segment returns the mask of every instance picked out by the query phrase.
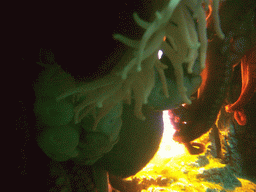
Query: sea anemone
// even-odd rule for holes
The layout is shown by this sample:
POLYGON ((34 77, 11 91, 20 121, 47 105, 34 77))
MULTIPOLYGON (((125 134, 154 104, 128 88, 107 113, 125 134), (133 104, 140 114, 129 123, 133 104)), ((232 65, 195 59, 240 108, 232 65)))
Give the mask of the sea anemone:
MULTIPOLYGON (((86 131, 91 132, 100 132, 98 125, 101 119, 107 115, 114 107, 127 100, 129 104, 132 97, 135 99, 134 115, 138 118, 145 121, 145 117, 142 112, 142 106, 148 102, 148 98, 155 85, 155 69, 159 74, 165 96, 169 98, 169 93, 164 70, 168 67, 161 63, 158 58, 158 53, 161 48, 171 61, 174 67, 178 90, 184 102, 190 104, 189 96, 186 93, 186 89, 183 82, 183 63, 188 63, 187 68, 188 73, 192 73, 193 66, 197 57, 200 56, 201 69, 204 68, 207 44, 206 29, 206 18, 205 11, 202 5, 203 1, 208 7, 209 1, 195 0, 170 0, 167 6, 161 11, 155 11, 155 18, 153 22, 149 22, 142 20, 135 12, 133 15, 134 19, 138 26, 142 27, 145 31, 140 41, 133 40, 120 34, 114 34, 113 38, 131 48, 123 56, 130 59, 122 63, 109 74, 92 82, 81 82, 76 84, 69 78, 65 81, 54 84, 50 83, 42 93, 49 93, 50 98, 54 97, 54 101, 47 101, 48 108, 58 109, 57 112, 62 112, 66 109, 74 108, 74 110, 63 114, 69 117, 64 124, 49 124, 53 127, 43 131, 39 140, 39 145, 47 155, 56 160, 63 161, 80 154, 77 150, 79 139, 79 131, 73 127, 90 114, 94 117, 94 125, 90 128, 86 127, 86 131), (74 125, 66 124, 74 119, 74 125), (52 95, 50 91, 55 90, 59 90, 52 95), (194 20, 198 20, 197 28, 194 20), (66 105, 60 108, 60 104, 66 105), (59 138, 58 142, 53 138, 59 138), (50 87, 52 89, 47 91, 50 87), (69 86, 66 86, 67 82, 69 86)), ((216 22, 215 29, 220 38, 225 38, 219 26, 218 9, 219 1, 211 0, 212 15, 216 22)), ((51 76, 60 70, 60 66, 56 65, 50 71, 43 82, 47 83, 51 76)), ((46 123, 51 119, 51 115, 45 115, 48 109, 42 110, 43 117, 47 118, 46 123)), ((59 75, 60 79, 65 76, 59 75)))
MULTIPOLYGON (((186 94, 186 89, 183 83, 183 71, 182 64, 188 61, 188 72, 191 73, 195 60, 198 56, 198 50, 199 48, 200 62, 203 70, 206 54, 207 43, 206 32, 206 17, 201 0, 187 1, 189 0, 171 0, 163 10, 155 12, 155 18, 153 22, 147 22, 143 20, 135 13, 133 15, 134 19, 139 26, 146 30, 140 41, 133 40, 119 34, 114 34, 113 37, 117 40, 130 47, 132 51, 127 52, 131 58, 120 71, 115 71, 101 79, 88 83, 82 82, 78 85, 59 95, 56 99, 60 101, 71 95, 78 100, 84 98, 75 109, 74 121, 76 125, 78 123, 97 106, 100 110, 96 116, 94 125, 92 130, 95 131, 98 123, 116 104, 125 99, 130 99, 132 93, 135 100, 135 108, 134 113, 138 119, 145 120, 142 110, 143 104, 146 104, 151 91, 155 85, 154 76, 154 67, 156 67, 163 85, 164 94, 168 97, 168 93, 164 72, 167 66, 161 64, 157 57, 159 49, 163 48, 165 53, 173 63, 178 87, 180 93, 185 103, 191 103, 186 94), (199 42, 194 19, 198 20, 199 42), (178 24, 178 30, 175 30, 175 24, 178 24), (166 42, 172 42, 172 47, 166 42), (177 35, 181 35, 180 41, 177 35), (193 12, 192 16, 190 11, 193 12)), ((216 21, 216 30, 220 38, 225 38, 219 26, 218 9, 219 1, 211 0, 211 4, 213 16, 216 21)), ((209 1, 202 1, 208 6, 209 1)))
MULTIPOLYGON (((101 118, 109 112, 114 106, 125 98, 130 98, 133 90, 135 101, 135 114, 139 119, 144 120, 145 118, 142 113, 142 105, 147 103, 147 99, 154 85, 154 65, 158 63, 157 53, 165 35, 165 29, 175 9, 180 2, 181 1, 170 1, 167 7, 164 8, 161 12, 157 11, 155 14, 155 20, 151 23, 144 21, 135 13, 133 15, 137 24, 146 30, 140 41, 135 41, 118 34, 114 34, 113 37, 126 45, 130 46, 132 50, 132 58, 121 71, 115 72, 103 78, 90 83, 81 83, 75 89, 71 89, 57 97, 57 102, 71 95, 75 97, 78 95, 86 95, 86 99, 79 105, 75 108, 75 123, 79 123, 81 121, 81 117, 90 112, 93 108, 97 107, 101 109, 96 117, 93 130, 96 130, 97 125, 101 118), (79 113, 83 110, 83 114, 79 113)), ((161 68, 159 64, 157 68, 161 68)))

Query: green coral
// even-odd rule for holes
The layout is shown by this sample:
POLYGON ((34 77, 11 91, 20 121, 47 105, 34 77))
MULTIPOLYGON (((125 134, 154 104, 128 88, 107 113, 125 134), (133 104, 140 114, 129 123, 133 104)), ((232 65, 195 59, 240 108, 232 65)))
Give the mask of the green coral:
POLYGON ((74 107, 72 103, 66 100, 63 100, 58 102, 54 99, 49 100, 45 100, 41 98, 35 104, 35 113, 38 114, 38 118, 45 124, 49 125, 50 126, 57 126, 66 125, 71 122, 74 116, 74 107))
POLYGON ((79 142, 79 134, 75 127, 68 125, 63 125, 65 126, 55 127, 51 127, 44 130, 43 131, 40 135, 38 139, 38 143, 39 147, 43 150, 46 155, 52 159, 58 161, 65 161, 73 157, 78 155, 77 147, 79 142))

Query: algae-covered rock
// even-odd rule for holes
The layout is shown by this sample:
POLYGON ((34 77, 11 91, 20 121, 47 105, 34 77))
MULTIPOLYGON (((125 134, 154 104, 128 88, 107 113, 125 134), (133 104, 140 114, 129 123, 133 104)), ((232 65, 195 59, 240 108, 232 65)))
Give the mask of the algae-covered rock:
POLYGON ((232 169, 227 166, 226 167, 209 169, 208 170, 204 170, 203 173, 198 175, 199 178, 203 178, 208 181, 211 182, 218 183, 216 184, 221 184, 225 189, 230 190, 234 190, 236 186, 237 187, 241 187, 242 185, 241 183, 234 174, 232 170, 232 169))

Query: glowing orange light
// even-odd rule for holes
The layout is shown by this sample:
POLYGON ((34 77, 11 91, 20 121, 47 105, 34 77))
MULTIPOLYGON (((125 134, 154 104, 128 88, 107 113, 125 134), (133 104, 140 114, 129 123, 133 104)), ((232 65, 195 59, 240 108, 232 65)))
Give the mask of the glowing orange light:
POLYGON ((209 7, 209 14, 207 15, 206 20, 208 20, 212 13, 212 8, 209 4, 208 9, 209 7))
POLYGON ((174 117, 174 122, 176 123, 180 122, 180 118, 177 116, 174 117))

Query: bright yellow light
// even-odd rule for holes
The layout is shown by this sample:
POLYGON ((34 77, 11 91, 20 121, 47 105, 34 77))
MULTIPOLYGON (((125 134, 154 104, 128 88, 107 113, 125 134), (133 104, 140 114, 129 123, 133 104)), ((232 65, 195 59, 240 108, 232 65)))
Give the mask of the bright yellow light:
POLYGON ((168 112, 169 111, 163 111, 163 115, 164 129, 163 136, 160 145, 159 149, 156 155, 160 156, 162 158, 168 158, 183 154, 184 153, 186 152, 185 146, 174 141, 173 139, 173 135, 175 132, 175 128, 174 130, 172 123, 171 125, 170 118, 168 112))
MULTIPOLYGON (((195 166, 195 162, 199 159, 197 155, 190 155, 186 149, 185 146, 174 141, 172 138, 175 131, 171 124, 169 116, 167 111, 163 111, 164 130, 162 139, 158 151, 150 162, 139 172, 135 175, 125 179, 126 180, 130 180, 130 182, 136 182, 137 187, 139 188, 141 192, 160 191, 166 192, 171 191, 192 191, 205 192, 207 188, 222 190, 223 188, 220 184, 216 183, 208 182, 205 180, 198 178, 198 175, 202 174, 205 170, 219 167, 220 168, 225 166, 225 164, 221 163, 221 160, 214 158, 208 154, 209 164, 203 167, 195 166), (165 179, 166 183, 165 184, 161 183, 161 178, 165 179), (182 187, 186 185, 186 188, 182 187)), ((243 183, 242 187, 238 187, 234 192, 243 191, 254 192, 250 189, 255 189, 256 185, 253 183, 247 183, 250 181, 243 181, 239 179, 243 183)), ((208 134, 206 134, 201 137, 201 141, 204 137, 208 138, 208 134)), ((208 142, 201 142, 205 144, 208 142)))

